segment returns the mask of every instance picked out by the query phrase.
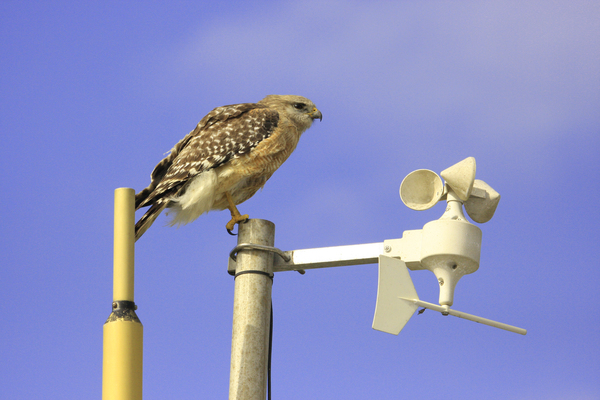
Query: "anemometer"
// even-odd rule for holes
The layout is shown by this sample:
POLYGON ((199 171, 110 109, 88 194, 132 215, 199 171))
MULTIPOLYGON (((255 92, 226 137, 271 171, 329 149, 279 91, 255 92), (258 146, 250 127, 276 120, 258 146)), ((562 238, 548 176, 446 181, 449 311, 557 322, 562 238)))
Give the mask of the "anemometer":
POLYGON ((441 200, 448 202, 444 214, 437 220, 429 222, 420 230, 405 231, 401 239, 384 240, 384 254, 379 257, 379 278, 377 302, 373 324, 373 328, 387 333, 398 334, 419 306, 437 311, 445 315, 451 315, 525 335, 527 330, 451 309, 457 282, 462 276, 475 272, 479 267, 482 233, 478 227, 470 223, 463 214, 463 204, 469 216, 476 222, 484 223, 492 219, 501 195, 483 181, 475 179, 476 165, 474 157, 470 157, 441 172, 445 182, 433 171, 423 169, 412 172, 404 179, 400 187, 400 196, 405 205, 414 210, 427 210, 441 200), (428 269, 434 273, 439 283, 439 305, 421 301, 418 296, 407 269, 416 270, 428 269))

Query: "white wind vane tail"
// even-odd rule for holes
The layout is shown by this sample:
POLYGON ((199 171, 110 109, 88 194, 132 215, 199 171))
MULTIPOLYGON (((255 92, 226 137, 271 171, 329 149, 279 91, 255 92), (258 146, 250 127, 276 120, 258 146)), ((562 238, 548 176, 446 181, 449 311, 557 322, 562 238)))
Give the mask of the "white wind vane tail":
POLYGON ((405 231, 401 239, 385 240, 384 245, 384 254, 379 257, 379 280, 376 306, 373 324, 374 329, 397 335, 414 314, 418 307, 422 307, 461 318, 524 335, 527 330, 452 309, 455 288, 458 281, 462 276, 475 272, 479 267, 482 231, 466 219, 463 213, 463 205, 471 219, 479 223, 485 223, 492 218, 501 196, 485 182, 475 179, 476 166, 474 158, 470 157, 441 172, 445 185, 437 174, 429 170, 417 170, 408 175, 403 181, 400 188, 400 196, 405 205, 414 210, 424 210, 433 207, 439 200, 447 201, 447 209, 440 219, 428 223, 420 230, 405 231), (408 269, 415 270, 427 269, 433 272, 437 278, 440 290, 439 305, 420 300, 409 273, 408 269))

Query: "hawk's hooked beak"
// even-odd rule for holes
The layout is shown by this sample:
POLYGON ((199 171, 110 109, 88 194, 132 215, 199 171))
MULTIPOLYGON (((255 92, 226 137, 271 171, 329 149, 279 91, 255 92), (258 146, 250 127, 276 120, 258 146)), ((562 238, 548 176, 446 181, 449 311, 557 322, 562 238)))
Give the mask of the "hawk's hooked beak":
POLYGON ((311 113, 309 113, 309 114, 313 120, 318 119, 321 121, 322 121, 322 114, 316 107, 314 108, 313 109, 311 113))

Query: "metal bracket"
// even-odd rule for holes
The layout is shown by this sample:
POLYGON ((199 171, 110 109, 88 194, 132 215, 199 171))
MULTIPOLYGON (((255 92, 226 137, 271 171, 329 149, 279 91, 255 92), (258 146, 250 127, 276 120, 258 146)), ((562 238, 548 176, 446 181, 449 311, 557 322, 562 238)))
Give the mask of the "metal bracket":
MULTIPOLYGON (((228 267, 228 273, 233 276, 237 276, 236 271, 237 256, 240 251, 245 250, 258 250, 270 252, 278 255, 285 262, 289 262, 293 259, 290 254, 279 249, 274 247, 263 245, 248 243, 241 243, 236 246, 231 250, 230 255, 230 259, 228 267)), ((303 270, 298 270, 299 273, 303 274, 306 272, 303 270)))
POLYGON ((237 255, 240 250, 248 249, 253 250, 261 250, 271 252, 276 254, 280 256, 284 261, 288 262, 291 260, 291 256, 290 256, 281 250, 280 249, 269 246, 262 245, 249 243, 242 243, 234 247, 230 253, 230 257, 233 261, 237 261, 237 255))

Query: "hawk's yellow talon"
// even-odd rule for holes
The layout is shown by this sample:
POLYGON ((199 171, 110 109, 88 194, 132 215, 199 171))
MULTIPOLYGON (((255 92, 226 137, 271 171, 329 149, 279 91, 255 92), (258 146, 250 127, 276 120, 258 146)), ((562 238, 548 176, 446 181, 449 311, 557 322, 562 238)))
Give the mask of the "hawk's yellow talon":
POLYGON ((226 197, 228 204, 228 208, 231 214, 231 220, 226 224, 226 228, 229 234, 233 235, 232 231, 236 223, 247 221, 249 218, 249 214, 241 215, 239 212, 229 192, 225 192, 226 197))
POLYGON ((232 214, 232 218, 226 225, 226 227, 227 231, 231 233, 236 223, 243 222, 247 221, 249 218, 249 214, 241 215, 238 213, 237 217, 232 214))

